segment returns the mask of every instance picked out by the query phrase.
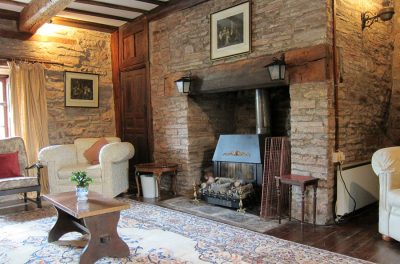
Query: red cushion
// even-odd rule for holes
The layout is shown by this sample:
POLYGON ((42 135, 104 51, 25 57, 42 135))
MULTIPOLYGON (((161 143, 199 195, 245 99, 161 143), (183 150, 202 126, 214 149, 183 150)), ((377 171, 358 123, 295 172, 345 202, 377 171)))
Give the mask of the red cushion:
POLYGON ((9 178, 14 177, 21 176, 19 163, 18 160, 18 150, 17 152, 0 154, 0 178, 9 178))

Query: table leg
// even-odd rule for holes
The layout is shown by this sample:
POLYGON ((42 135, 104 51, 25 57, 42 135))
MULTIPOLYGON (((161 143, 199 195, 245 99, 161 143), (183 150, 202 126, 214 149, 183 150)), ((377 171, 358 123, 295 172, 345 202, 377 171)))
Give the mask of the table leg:
POLYGON ((317 193, 317 184, 314 184, 314 190, 313 205, 313 224, 315 228, 316 222, 316 201, 317 195, 316 197, 317 193))
POLYGON ((160 198, 160 194, 161 180, 162 172, 159 172, 155 174, 156 176, 157 185, 158 195, 157 197, 160 198))
POLYGON ((58 215, 57 221, 53 227, 50 231, 48 237, 48 242, 52 242, 56 241, 65 234, 71 232, 75 231, 80 233, 83 234, 85 233, 79 226, 76 222, 77 220, 72 216, 68 214, 56 207, 55 207, 57 211, 58 215))
POLYGON ((139 179, 140 173, 138 170, 135 174, 135 179, 137 187, 137 197, 140 197, 140 190, 139 179))
POLYGON ((278 179, 276 179, 277 196, 277 209, 278 219, 278 223, 281 224, 281 197, 280 180, 278 179))
POLYGON ((303 186, 301 186, 302 198, 302 210, 301 215, 302 213, 301 220, 301 224, 305 223, 304 222, 304 218, 305 206, 305 187, 303 186))
POLYGON ((172 180, 171 178, 172 182, 172 188, 171 188, 174 195, 178 194, 177 193, 176 188, 177 175, 177 171, 175 170, 172 174, 172 180))
POLYGON ((128 245, 120 238, 117 232, 117 226, 120 216, 120 212, 114 212, 110 213, 84 218, 84 222, 90 233, 90 238, 80 257, 80 264, 94 263, 99 259, 103 257, 116 257, 120 258, 129 256, 130 253, 128 245))
POLYGON ((289 204, 289 209, 288 207, 289 212, 288 213, 289 217, 289 221, 291 221, 291 214, 292 198, 292 185, 289 185, 289 190, 288 188, 289 196, 289 202, 288 200, 289 204))

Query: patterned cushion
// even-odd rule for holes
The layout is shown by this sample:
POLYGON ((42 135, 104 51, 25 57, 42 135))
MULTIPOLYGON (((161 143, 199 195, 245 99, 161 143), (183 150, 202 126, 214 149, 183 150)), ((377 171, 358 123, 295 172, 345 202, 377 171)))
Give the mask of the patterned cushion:
POLYGON ((72 176, 72 172, 79 171, 85 171, 87 172, 87 176, 94 178, 101 178, 101 168, 99 164, 98 165, 80 164, 72 164, 74 165, 65 166, 58 170, 58 178, 61 179, 68 179, 72 176))
POLYGON ((0 179, 0 190, 6 190, 18 188, 33 186, 38 185, 38 182, 37 177, 15 177, 11 178, 8 178, 0 179))

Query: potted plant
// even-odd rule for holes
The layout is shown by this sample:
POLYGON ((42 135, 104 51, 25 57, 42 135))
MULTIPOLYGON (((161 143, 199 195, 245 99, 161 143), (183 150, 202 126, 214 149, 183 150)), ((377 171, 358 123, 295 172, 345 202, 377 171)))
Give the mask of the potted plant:
POLYGON ((84 171, 75 171, 77 172, 73 172, 71 177, 71 181, 76 183, 76 190, 77 200, 79 201, 83 201, 87 200, 88 192, 88 188, 89 184, 93 182, 93 179, 90 177, 86 175, 88 174, 84 171))

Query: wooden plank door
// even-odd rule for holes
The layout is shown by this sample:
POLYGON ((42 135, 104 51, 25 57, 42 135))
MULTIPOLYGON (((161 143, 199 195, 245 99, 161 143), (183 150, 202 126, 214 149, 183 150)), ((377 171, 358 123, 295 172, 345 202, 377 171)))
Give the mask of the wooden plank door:
POLYGON ((121 119, 122 129, 121 129, 123 141, 131 142, 135 148, 135 155, 130 161, 130 178, 130 191, 134 182, 134 164, 149 162, 150 158, 149 129, 149 111, 150 105, 149 94, 147 90, 146 79, 146 68, 131 70, 132 71, 121 72, 121 99, 122 103, 121 107, 122 113, 121 119))

